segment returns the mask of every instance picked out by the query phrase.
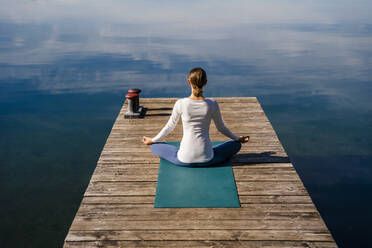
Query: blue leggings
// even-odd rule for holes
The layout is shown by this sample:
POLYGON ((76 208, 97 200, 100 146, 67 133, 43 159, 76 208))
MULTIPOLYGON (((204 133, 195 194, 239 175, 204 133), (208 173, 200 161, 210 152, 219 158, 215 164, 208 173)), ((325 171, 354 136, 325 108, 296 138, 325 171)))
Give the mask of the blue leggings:
POLYGON ((179 148, 175 146, 162 142, 155 143, 150 146, 152 153, 179 166, 202 166, 217 165, 222 163, 230 159, 234 155, 240 151, 241 147, 241 143, 237 141, 232 140, 216 145, 213 148, 214 153, 214 157, 209 161, 202 163, 184 163, 178 160, 177 155, 179 148))

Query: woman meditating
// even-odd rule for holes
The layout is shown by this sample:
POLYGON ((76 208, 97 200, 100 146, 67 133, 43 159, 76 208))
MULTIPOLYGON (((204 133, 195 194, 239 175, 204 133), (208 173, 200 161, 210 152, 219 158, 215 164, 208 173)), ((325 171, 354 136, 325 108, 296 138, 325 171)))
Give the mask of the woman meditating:
POLYGON ((150 146, 152 153, 177 165, 184 166, 208 166, 223 163, 229 159, 241 149, 241 143, 248 142, 249 136, 238 136, 231 132, 224 124, 217 101, 203 96, 203 88, 207 82, 207 76, 205 71, 201 68, 193 68, 188 75, 188 84, 190 85, 192 92, 188 98, 183 98, 176 101, 171 115, 169 120, 162 130, 153 138, 143 136, 143 142, 150 146), (159 141, 173 131, 181 117, 182 118, 183 130, 183 135, 179 149, 172 145, 159 141), (218 131, 232 139, 228 141, 213 147, 209 135, 209 128, 212 119, 218 131))

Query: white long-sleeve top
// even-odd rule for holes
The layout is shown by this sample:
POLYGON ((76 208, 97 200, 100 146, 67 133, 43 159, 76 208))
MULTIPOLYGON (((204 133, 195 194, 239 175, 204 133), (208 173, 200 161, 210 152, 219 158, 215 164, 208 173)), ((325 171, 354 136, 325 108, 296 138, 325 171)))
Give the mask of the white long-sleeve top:
POLYGON ((230 138, 237 141, 239 137, 230 131, 224 124, 217 101, 213 99, 197 100, 193 100, 189 98, 183 98, 176 101, 170 119, 164 127, 152 140, 156 142, 163 138, 173 131, 177 124, 180 117, 182 118, 183 130, 183 135, 177 155, 178 159, 182 162, 187 163, 199 163, 206 162, 212 159, 214 155, 211 141, 209 135, 209 129, 212 118, 218 131, 230 138))

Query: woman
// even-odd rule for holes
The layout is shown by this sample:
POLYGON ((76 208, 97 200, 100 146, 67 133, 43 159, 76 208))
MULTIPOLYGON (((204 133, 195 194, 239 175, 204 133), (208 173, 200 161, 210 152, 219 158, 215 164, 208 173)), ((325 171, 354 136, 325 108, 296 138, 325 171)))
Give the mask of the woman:
POLYGON ((237 136, 230 131, 224 124, 221 115, 218 103, 212 99, 208 99, 203 96, 203 88, 207 82, 207 76, 205 71, 201 68, 193 68, 188 75, 188 83, 191 88, 192 92, 188 98, 184 98, 177 100, 173 108, 172 114, 169 120, 162 130, 153 138, 143 136, 143 142, 150 146, 152 153, 177 165, 184 166, 205 166, 218 164, 224 162, 229 159, 241 149, 241 143, 248 142, 250 136, 237 136), (171 133, 178 123, 180 117, 182 118, 183 128, 183 135, 179 149, 172 145, 163 142, 158 143, 159 140, 171 133), (213 147, 209 136, 209 127, 212 119, 218 130, 223 134, 232 139, 231 140, 213 147))

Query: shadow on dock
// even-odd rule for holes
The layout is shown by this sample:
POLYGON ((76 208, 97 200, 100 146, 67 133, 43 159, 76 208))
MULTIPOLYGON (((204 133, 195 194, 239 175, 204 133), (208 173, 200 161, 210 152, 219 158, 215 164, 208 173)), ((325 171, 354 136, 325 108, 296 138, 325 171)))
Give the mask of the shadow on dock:
POLYGON ((172 110, 172 108, 168 108, 164 107, 166 108, 148 108, 146 114, 146 116, 169 116, 172 114, 170 113, 149 113, 147 112, 156 111, 167 111, 172 110))
POLYGON ((237 154, 230 160, 231 164, 229 163, 223 162, 219 164, 210 165, 204 166, 196 165, 195 167, 203 168, 214 167, 221 167, 230 166, 232 165, 233 167, 238 166, 252 165, 253 167, 255 164, 264 163, 290 163, 290 159, 286 156, 270 156, 276 153, 276 152, 271 151, 267 151, 269 152, 255 153, 237 154))
POLYGON ((234 156, 231 160, 233 166, 240 166, 252 164, 263 163, 290 163, 290 160, 288 156, 272 156, 277 153, 273 151, 266 151, 268 152, 256 153, 252 153, 238 154, 234 156))

